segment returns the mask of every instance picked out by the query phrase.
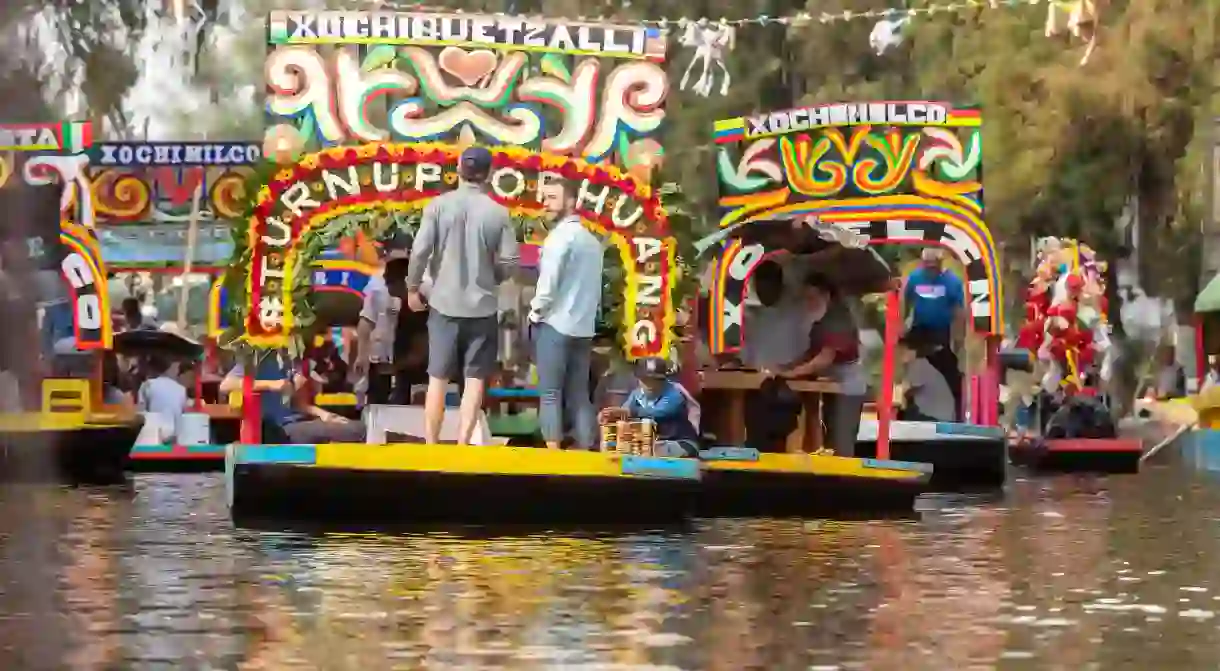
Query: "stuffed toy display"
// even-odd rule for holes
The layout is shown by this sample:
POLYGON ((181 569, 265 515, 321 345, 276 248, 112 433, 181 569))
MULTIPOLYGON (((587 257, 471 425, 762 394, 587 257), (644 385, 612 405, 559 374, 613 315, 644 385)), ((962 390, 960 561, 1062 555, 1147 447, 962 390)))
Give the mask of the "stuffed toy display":
POLYGON ((1038 243, 1037 265, 1026 295, 1025 320, 1019 333, 1017 345, 1035 354, 1041 385, 1048 392, 1063 391, 1067 396, 1093 392, 1094 384, 1086 382, 1085 372, 1096 371, 1093 382, 1109 380, 1111 367, 1109 330, 1104 280, 1106 266, 1087 245, 1068 239, 1046 238, 1038 243))

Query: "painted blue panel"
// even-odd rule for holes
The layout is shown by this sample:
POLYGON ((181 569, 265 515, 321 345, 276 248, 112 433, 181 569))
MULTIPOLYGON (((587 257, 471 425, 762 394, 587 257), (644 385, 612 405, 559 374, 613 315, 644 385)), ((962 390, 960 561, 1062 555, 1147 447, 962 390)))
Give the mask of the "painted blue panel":
POLYGON ((1003 428, 999 427, 958 423, 939 422, 935 424, 936 433, 951 435, 973 436, 989 438, 1004 439, 1005 435, 1003 428))
POLYGON ((368 274, 348 269, 318 268, 312 269, 312 284, 315 288, 330 289, 349 289, 363 293, 370 279, 368 274))
POLYGON ((239 445, 236 451, 236 462, 243 464, 295 464, 312 465, 316 463, 316 446, 312 445, 239 445))
POLYGON ((144 445, 134 445, 131 451, 132 454, 150 454, 167 453, 172 452, 174 448, 172 445, 158 444, 148 444, 144 445))
POLYGON ((862 464, 865 468, 872 468, 902 470, 909 470, 929 474, 933 473, 933 465, 927 463, 866 458, 861 460, 862 464))
POLYGON ((724 446, 719 446, 699 451, 699 457, 704 460, 746 461, 753 462, 757 462, 760 458, 759 450, 752 448, 724 446))
POLYGON ((700 469, 698 460, 691 459, 638 456, 628 456, 621 457, 621 472, 625 475, 656 478, 697 480, 700 476, 700 469))
POLYGON ((1220 431, 1205 429, 1196 429, 1188 434, 1184 443, 1182 453, 1187 463, 1204 470, 1220 472, 1220 431))
POLYGON ((501 399, 522 398, 539 398, 539 393, 537 389, 530 389, 526 388, 518 389, 494 388, 488 390, 486 393, 489 398, 501 399))

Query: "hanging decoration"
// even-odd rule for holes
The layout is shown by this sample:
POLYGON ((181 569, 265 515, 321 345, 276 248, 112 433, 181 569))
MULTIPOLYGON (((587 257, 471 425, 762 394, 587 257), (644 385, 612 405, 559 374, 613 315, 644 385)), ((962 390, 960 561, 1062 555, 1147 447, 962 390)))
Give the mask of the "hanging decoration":
MULTIPOLYGON (((641 25, 654 32, 659 41, 676 35, 679 45, 692 52, 678 88, 707 98, 715 90, 726 96, 731 84, 731 77, 726 64, 727 55, 735 48, 737 29, 746 26, 770 26, 803 27, 817 24, 824 25, 860 20, 876 22, 869 36, 870 46, 879 56, 901 44, 914 19, 920 16, 976 10, 1025 7, 1046 5, 1048 12, 1046 30, 1047 38, 1060 34, 1065 28, 1074 37, 1083 39, 1087 45, 1080 65, 1087 63, 1096 46, 1098 13, 1109 0, 959 0, 866 11, 802 12, 787 16, 774 17, 767 15, 739 18, 682 17, 651 19, 629 19, 633 25, 641 25), (721 76, 717 85, 717 70, 721 76)), ((378 8, 409 12, 423 12, 433 9, 415 3, 373 2, 378 8)), ((529 28, 531 20, 538 22, 536 27, 543 26, 542 19, 498 13, 486 15, 515 23, 517 32, 522 24, 529 28)), ((572 26, 609 21, 611 17, 593 17, 579 16, 569 21, 572 26)), ((453 9, 451 17, 459 20, 475 15, 453 9)), ((546 37, 546 32, 538 32, 539 37, 546 37)), ((572 35, 563 38, 571 41, 572 35)))
POLYGON ((1107 0, 1073 0, 1069 2, 1049 2, 1045 32, 1047 38, 1058 36, 1063 33, 1065 28, 1071 37, 1085 41, 1086 46, 1085 51, 1080 61, 1081 66, 1087 64, 1096 47, 1099 10, 1104 9, 1107 0))
MULTIPOLYGON (((703 23, 710 26, 723 25, 731 27, 780 25, 798 27, 820 24, 840 23, 857 20, 872 21, 982 9, 1012 8, 1051 5, 1069 9, 1078 4, 1078 0, 958 0, 951 2, 924 3, 902 9, 891 8, 863 11, 843 10, 839 11, 801 12, 786 16, 772 16, 764 14, 742 18, 708 17, 632 18, 621 16, 580 16, 570 19, 570 23, 599 23, 617 21, 626 21, 673 32, 675 28, 682 31, 688 23, 703 23)), ((403 12, 423 12, 427 9, 419 4, 403 2, 382 2, 375 0, 369 4, 403 12)), ((478 12, 482 15, 505 17, 505 14, 478 12)), ((1100 4, 1105 0, 1083 0, 1088 4, 1100 4)), ((527 21, 534 17, 513 17, 527 21)), ((462 14, 462 10, 451 10, 456 15, 462 14)))
POLYGON ((1040 241, 1035 276, 1028 289, 1026 304, 1026 319, 1018 335, 1017 346, 1035 353, 1043 388, 1052 393, 1062 389, 1068 396, 1094 388, 1090 381, 1109 380, 1112 366, 1104 276, 1106 266, 1087 245, 1074 240, 1049 237, 1040 241))
POLYGON ((905 39, 904 32, 911 22, 911 16, 897 11, 894 17, 884 19, 875 24, 869 36, 870 45, 878 56, 884 55, 889 49, 899 46, 905 39))
POLYGON ((706 18, 695 21, 681 20, 679 24, 682 34, 680 44, 685 47, 694 49, 694 54, 684 73, 679 86, 680 90, 687 91, 691 74, 697 65, 701 65, 700 75, 689 89, 704 97, 708 97, 711 93, 715 77, 715 70, 719 69, 722 75, 719 92, 722 96, 727 94, 732 79, 724 60, 735 45, 735 28, 723 19, 711 24, 706 18))

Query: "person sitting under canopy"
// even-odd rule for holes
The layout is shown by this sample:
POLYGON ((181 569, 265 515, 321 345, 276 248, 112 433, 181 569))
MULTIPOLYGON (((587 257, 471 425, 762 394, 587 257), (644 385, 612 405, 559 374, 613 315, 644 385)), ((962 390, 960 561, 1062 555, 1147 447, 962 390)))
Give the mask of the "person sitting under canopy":
MULTIPOLYGON (((263 443, 272 444, 362 443, 366 440, 366 428, 362 422, 351 420, 313 405, 296 392, 306 388, 307 380, 292 363, 288 357, 277 351, 263 355, 256 368, 254 389, 261 397, 263 443)), ((227 394, 241 391, 245 370, 239 362, 220 383, 220 393, 227 394)))
POLYGON ((899 362, 905 365, 904 378, 900 393, 894 396, 904 399, 903 408, 898 414, 898 420, 915 421, 952 422, 956 416, 956 401, 948 382, 943 375, 929 360, 943 346, 935 335, 922 328, 912 328, 902 337, 898 354, 899 362))
MULTIPOLYGON (((838 393, 826 396, 824 416, 827 446, 839 456, 851 456, 854 451, 867 386, 860 362, 860 340, 858 326, 850 308, 833 284, 824 275, 814 272, 807 275, 803 295, 803 302, 810 321, 801 343, 803 352, 783 366, 763 369, 770 377, 782 380, 827 377, 839 384, 838 393)), ((795 428, 800 409, 799 402, 785 401, 783 385, 769 384, 748 400, 747 437, 758 449, 772 449, 795 428), (763 446, 757 439, 763 435, 763 446)))

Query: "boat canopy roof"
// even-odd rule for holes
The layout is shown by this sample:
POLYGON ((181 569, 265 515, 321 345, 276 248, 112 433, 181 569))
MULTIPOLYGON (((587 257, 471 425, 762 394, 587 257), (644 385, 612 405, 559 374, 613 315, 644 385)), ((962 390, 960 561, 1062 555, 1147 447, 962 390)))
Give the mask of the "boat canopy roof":
POLYGON ((867 239, 848 228, 838 224, 811 219, 755 221, 736 228, 727 237, 740 239, 745 245, 762 244, 769 252, 783 250, 802 257, 807 267, 824 275, 845 293, 861 295, 882 292, 889 288, 893 275, 892 269, 868 244, 867 239))

